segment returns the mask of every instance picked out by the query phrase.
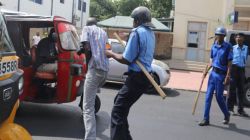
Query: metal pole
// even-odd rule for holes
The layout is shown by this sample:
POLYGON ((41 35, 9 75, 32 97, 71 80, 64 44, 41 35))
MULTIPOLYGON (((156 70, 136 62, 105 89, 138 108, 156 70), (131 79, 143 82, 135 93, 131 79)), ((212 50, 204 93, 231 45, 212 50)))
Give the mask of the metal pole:
POLYGON ((84 0, 81 0, 81 30, 83 26, 83 4, 84 0))
POLYGON ((74 21, 75 19, 74 20, 75 10, 75 0, 73 0, 72 5, 72 22, 74 25, 74 21))
POLYGON ((20 11, 20 0, 18 0, 18 4, 17 11, 20 11))
POLYGON ((51 17, 53 14, 53 0, 51 0, 51 17))

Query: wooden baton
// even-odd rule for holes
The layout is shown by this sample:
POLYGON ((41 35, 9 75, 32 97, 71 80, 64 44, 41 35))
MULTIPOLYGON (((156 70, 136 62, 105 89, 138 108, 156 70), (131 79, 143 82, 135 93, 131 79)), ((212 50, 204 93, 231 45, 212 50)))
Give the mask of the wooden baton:
MULTIPOLYGON (((195 112, 197 105, 198 101, 201 91, 202 86, 205 78, 206 76, 203 75, 203 76, 199 89, 197 94, 195 100, 192 112, 192 115, 196 114, 195 113, 195 112)), ((205 70, 207 70, 208 66, 207 64, 205 70)))
MULTIPOLYGON (((136 59, 136 63, 140 68, 149 80, 156 90, 158 94, 163 98, 161 99, 165 99, 166 95, 160 87, 154 80, 151 75, 150 75, 142 64, 137 60, 136 59)), ((114 35, 122 45, 124 48, 125 46, 125 45, 123 41, 121 39, 115 31, 114 35)))

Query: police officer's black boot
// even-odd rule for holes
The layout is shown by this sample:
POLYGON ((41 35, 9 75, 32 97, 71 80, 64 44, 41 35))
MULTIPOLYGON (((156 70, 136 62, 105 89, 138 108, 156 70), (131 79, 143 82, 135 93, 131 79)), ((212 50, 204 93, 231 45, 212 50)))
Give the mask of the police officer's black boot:
POLYGON ((228 116, 224 118, 223 123, 224 124, 229 124, 230 119, 230 115, 228 115, 228 116))
POLYGON ((202 120, 199 124, 199 126, 206 126, 210 124, 208 120, 202 120))

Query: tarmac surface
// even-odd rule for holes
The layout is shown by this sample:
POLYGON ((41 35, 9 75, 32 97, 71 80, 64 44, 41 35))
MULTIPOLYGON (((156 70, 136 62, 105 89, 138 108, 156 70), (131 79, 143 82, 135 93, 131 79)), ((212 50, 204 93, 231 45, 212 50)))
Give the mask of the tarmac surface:
MULTIPOLYGON (((203 119, 204 103, 204 94, 201 94, 194 117, 191 113, 194 100, 196 95, 195 92, 183 90, 175 90, 167 88, 168 89, 164 89, 167 94, 167 98, 163 100, 157 95, 144 94, 132 107, 128 118, 130 126, 130 131, 134 140, 237 140, 250 140, 250 131, 249 118, 237 116, 232 116, 229 125, 223 125, 222 122, 223 116, 217 104, 216 100, 213 99, 210 116, 210 126, 202 127, 198 126, 198 122, 203 119)), ((82 140, 84 136, 84 132, 83 123, 81 115, 81 111, 78 106, 79 98, 73 102, 65 104, 45 104, 23 103, 20 111, 16 118, 16 123, 20 124, 26 128, 31 133, 33 140, 82 140)), ((110 117, 114 99, 121 86, 109 84, 103 87, 99 96, 102 103, 100 111, 96 114, 97 128, 97 140, 110 140, 110 123, 111 115, 110 117)), ((245 111, 250 115, 250 109, 246 107, 245 111)))

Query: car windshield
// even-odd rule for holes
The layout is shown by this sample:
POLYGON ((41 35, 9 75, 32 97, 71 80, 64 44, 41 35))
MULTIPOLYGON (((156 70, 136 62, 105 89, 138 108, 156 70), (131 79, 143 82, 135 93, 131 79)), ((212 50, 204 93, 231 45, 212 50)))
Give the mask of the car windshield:
MULTIPOLYGON (((244 44, 248 46, 249 48, 250 46, 250 35, 249 34, 245 34, 245 38, 244 36, 245 40, 244 38, 244 44)), ((236 45, 235 37, 235 33, 233 33, 232 35, 231 33, 230 39, 231 40, 229 40, 232 45, 236 45)), ((248 52, 250 56, 250 51, 248 51, 248 52)))
POLYGON ((2 15, 0 15, 0 54, 3 54, 7 52, 13 52, 14 50, 13 45, 8 34, 6 24, 5 26, 5 22, 2 15))
POLYGON ((111 45, 112 51, 116 53, 121 54, 123 53, 125 49, 120 43, 116 42, 112 42, 111 45))
POLYGON ((71 25, 63 23, 60 23, 58 26, 59 32, 59 36, 62 48, 66 50, 78 50, 79 48, 79 37, 75 28, 71 25))

